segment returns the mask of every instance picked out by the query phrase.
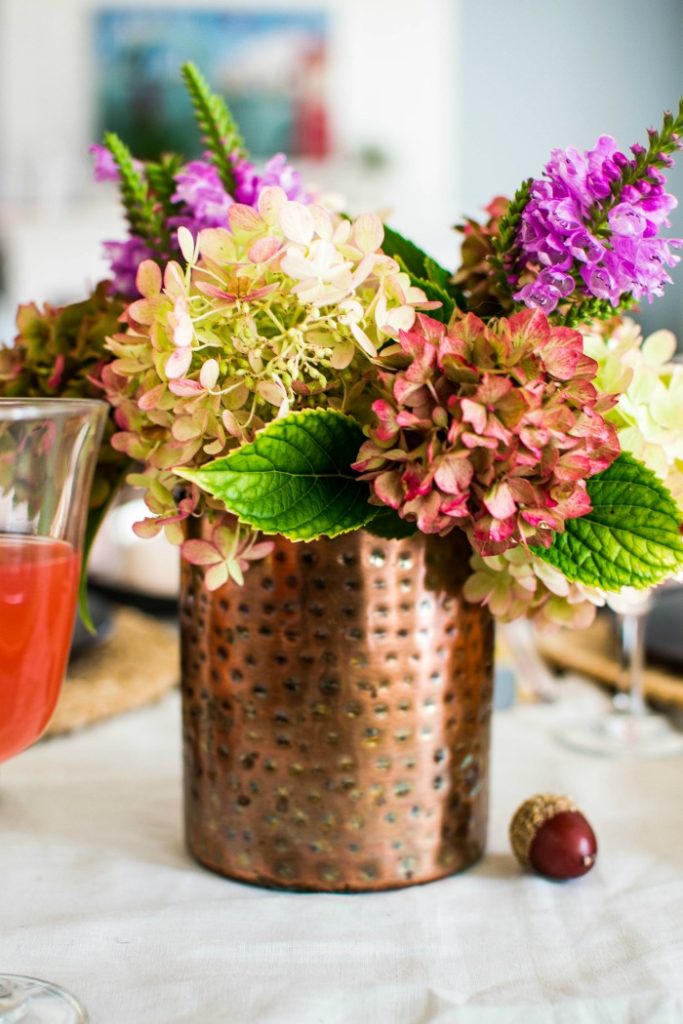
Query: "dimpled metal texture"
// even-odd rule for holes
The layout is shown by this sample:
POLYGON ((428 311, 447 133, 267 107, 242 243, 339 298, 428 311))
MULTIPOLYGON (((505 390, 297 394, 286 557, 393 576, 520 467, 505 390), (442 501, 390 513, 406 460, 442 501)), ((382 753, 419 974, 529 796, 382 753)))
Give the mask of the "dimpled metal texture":
POLYGON ((387 541, 361 532, 299 545, 277 538, 273 554, 248 569, 243 588, 230 583, 211 593, 205 589, 199 569, 184 564, 181 600, 186 829, 189 849, 199 862, 226 876, 260 885, 299 890, 350 892, 396 888, 434 880, 466 868, 482 855, 486 833, 489 731, 492 697, 493 625, 487 610, 465 603, 461 595, 469 554, 463 535, 387 541))

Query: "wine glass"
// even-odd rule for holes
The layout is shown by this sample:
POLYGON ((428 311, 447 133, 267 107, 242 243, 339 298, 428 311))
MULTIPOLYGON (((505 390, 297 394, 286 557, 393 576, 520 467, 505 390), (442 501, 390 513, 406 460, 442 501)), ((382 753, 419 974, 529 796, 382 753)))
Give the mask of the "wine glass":
MULTIPOLYGON (((108 408, 104 402, 74 399, 4 399, 0 399, 0 763, 22 751, 40 737, 52 715, 66 671, 77 601, 83 537, 93 472, 108 408)), ((0 974, 0 1024, 48 1024, 83 1024, 89 1019, 77 999, 53 984, 28 977, 0 974)))
POLYGON ((574 723, 563 730, 559 737, 570 748, 609 757, 647 758, 677 755, 683 753, 683 734, 675 729, 664 715, 650 711, 644 697, 645 627, 647 616, 652 607, 652 589, 638 590, 625 587, 621 592, 605 595, 608 604, 618 617, 623 689, 615 695, 610 711, 592 720, 574 723))

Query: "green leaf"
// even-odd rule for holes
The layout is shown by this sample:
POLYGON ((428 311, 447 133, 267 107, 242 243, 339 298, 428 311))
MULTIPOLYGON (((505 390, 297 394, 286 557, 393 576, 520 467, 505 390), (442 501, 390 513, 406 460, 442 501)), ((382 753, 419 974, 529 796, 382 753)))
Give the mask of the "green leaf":
POLYGON ((679 512, 671 494, 654 473, 627 453, 622 453, 608 469, 588 480, 587 485, 593 508, 586 516, 566 521, 564 532, 556 535, 551 548, 533 548, 534 553, 560 570, 569 580, 611 591, 627 586, 644 588, 658 583, 683 569, 683 542, 681 538, 679 512))
POLYGON ((183 163, 182 158, 177 154, 170 153, 162 155, 159 161, 149 161, 145 164, 146 178, 157 202, 161 204, 166 219, 171 216, 177 215, 183 204, 172 199, 177 190, 178 186, 175 176, 181 168, 183 163))
POLYGON ((416 523, 401 518, 393 509, 386 507, 377 510, 377 514, 368 524, 366 528, 369 533, 383 539, 405 539, 418 533, 416 523))
POLYGON ((195 115, 205 142, 211 154, 212 160, 228 193, 233 195, 235 188, 235 177, 231 155, 245 156, 244 143, 238 127, 222 97, 212 92, 205 78, 191 62, 186 62, 180 69, 195 111, 195 115))
POLYGON ((429 280, 447 290, 451 284, 452 274, 429 256, 425 256, 424 261, 425 276, 429 280))
POLYGON ((448 272, 430 259, 425 252, 414 243, 389 226, 384 225, 384 237, 382 248, 386 255, 401 261, 408 273, 416 277, 425 278, 429 276, 426 264, 428 260, 448 278, 448 272))
POLYGON ((316 409, 297 412, 270 423, 255 439, 228 456, 194 470, 181 469, 173 470, 177 475, 193 482, 219 500, 243 522, 267 534, 280 534, 292 540, 311 540, 323 535, 332 537, 361 528, 376 515, 377 510, 368 504, 371 489, 350 469, 365 438, 361 429, 355 420, 336 411, 316 409))

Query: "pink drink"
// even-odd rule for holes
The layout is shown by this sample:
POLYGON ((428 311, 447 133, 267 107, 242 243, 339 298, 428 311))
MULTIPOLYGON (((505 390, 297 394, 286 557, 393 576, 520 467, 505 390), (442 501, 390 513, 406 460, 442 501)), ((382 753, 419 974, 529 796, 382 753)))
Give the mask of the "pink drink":
POLYGON ((80 563, 79 557, 70 544, 60 540, 0 534, 0 762, 18 753, 40 737, 55 708, 67 665, 74 620, 80 563))

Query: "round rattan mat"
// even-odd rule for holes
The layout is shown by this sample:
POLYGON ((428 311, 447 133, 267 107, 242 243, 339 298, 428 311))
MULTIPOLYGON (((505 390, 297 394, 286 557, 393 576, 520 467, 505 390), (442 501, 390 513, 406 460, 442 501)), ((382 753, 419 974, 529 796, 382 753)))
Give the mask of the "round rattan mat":
POLYGON ((178 684, 179 676, 178 635, 173 627, 131 608, 120 608, 115 612, 112 632, 100 645, 78 658, 71 666, 56 709, 46 733, 49 737, 68 732, 155 701, 178 684))

